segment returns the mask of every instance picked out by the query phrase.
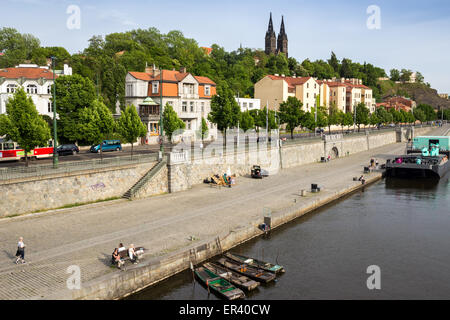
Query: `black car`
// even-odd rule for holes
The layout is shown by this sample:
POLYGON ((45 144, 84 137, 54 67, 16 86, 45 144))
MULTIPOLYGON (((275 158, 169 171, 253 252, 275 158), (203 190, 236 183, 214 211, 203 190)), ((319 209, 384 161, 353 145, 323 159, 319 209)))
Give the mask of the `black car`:
POLYGON ((74 155, 77 153, 79 153, 79 147, 74 144, 64 144, 57 147, 57 151, 58 155, 62 156, 65 155, 74 155))

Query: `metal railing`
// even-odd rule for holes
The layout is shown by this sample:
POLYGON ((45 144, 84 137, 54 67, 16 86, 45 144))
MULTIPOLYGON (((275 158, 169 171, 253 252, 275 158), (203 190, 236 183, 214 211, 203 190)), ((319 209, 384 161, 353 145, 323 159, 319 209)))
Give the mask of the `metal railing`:
POLYGON ((8 167, 0 168, 0 182, 4 181, 34 177, 43 177, 55 174, 62 174, 79 172, 89 170, 94 170, 117 167, 120 166, 146 163, 150 162, 157 161, 158 155, 156 154, 141 154, 141 155, 125 156, 120 156, 102 159, 83 160, 68 162, 61 162, 58 164, 58 168, 53 168, 53 164, 36 165, 32 165, 28 167, 8 167))

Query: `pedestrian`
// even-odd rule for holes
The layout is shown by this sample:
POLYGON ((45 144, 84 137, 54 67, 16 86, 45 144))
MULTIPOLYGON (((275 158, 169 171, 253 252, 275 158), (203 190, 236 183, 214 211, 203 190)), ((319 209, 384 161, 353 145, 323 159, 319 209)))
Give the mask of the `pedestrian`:
POLYGON ((134 244, 130 244, 130 246, 128 250, 128 254, 130 259, 133 264, 137 264, 137 255, 135 251, 134 244))
POLYGON ((25 245, 23 241, 23 237, 20 237, 19 239, 17 251, 15 256, 16 256, 17 259, 16 259, 15 263, 18 264, 21 262, 21 263, 25 263, 24 256, 25 252, 24 251, 26 245, 25 245))
POLYGON ((378 159, 375 159, 375 164, 377 170, 379 165, 378 159))

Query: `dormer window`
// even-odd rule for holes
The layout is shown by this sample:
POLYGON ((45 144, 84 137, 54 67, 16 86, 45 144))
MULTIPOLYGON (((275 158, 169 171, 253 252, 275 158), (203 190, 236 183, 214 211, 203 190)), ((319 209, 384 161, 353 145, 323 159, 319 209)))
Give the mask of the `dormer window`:
POLYGON ((7 93, 15 93, 17 86, 14 84, 11 84, 7 85, 7 93))
POLYGON ((155 81, 153 82, 152 83, 152 94, 157 94, 159 91, 159 82, 155 81))
POLYGON ((35 85, 28 85, 27 88, 27 93, 32 94, 37 94, 37 86, 35 85))
POLYGON ((210 90, 210 86, 209 85, 205 85, 205 94, 206 96, 210 96, 211 95, 210 90))

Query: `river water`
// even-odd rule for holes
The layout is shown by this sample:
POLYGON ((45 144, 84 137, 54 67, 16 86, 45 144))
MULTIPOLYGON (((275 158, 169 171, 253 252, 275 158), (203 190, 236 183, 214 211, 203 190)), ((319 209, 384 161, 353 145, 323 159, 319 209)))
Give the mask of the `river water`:
MULTIPOLYGON (((450 299, 450 184, 448 175, 439 181, 383 180, 334 203, 315 211, 273 231, 269 238, 253 239, 231 251, 278 263, 286 267, 286 273, 277 278, 277 282, 267 286, 260 286, 258 290, 248 295, 247 299, 281 300, 298 299, 450 299), (368 290, 367 281, 371 274, 367 274, 367 268, 373 265, 379 266, 381 289, 368 290)), ((130 297, 128 299, 181 299, 194 300, 219 299, 212 294, 208 296, 207 290, 197 282, 193 284, 191 271, 186 271, 130 297)))

